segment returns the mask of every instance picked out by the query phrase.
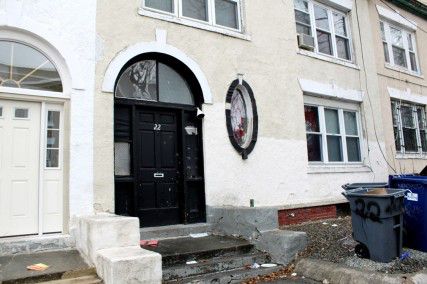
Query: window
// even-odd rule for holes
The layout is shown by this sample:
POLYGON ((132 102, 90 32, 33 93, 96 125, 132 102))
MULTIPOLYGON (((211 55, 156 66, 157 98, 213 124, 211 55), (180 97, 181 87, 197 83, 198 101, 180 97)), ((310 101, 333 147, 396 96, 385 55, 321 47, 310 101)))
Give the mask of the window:
POLYGON ((143 5, 144 9, 169 14, 174 16, 177 18, 192 20, 210 25, 239 31, 241 30, 240 17, 240 0, 144 0, 143 5))
POLYGON ((14 117, 20 119, 25 119, 29 117, 29 110, 26 108, 15 108, 15 113, 14 117))
POLYGON ((294 0, 294 8, 296 23, 297 33, 314 37, 315 47, 315 51, 319 53, 335 57, 344 60, 351 61, 352 57, 350 45, 350 37, 348 19, 347 14, 319 4, 313 1, 303 0, 294 0))
POLYGON ((9 41, 0 40, 0 87, 21 88, 39 90, 58 92, 62 92, 62 83, 58 72, 54 65, 47 57, 37 50, 29 46, 20 43, 9 41))
POLYGON ((387 22, 381 21, 380 24, 381 35, 383 44, 385 62, 390 65, 407 70, 414 73, 419 73, 418 59, 417 59, 415 39, 415 34, 398 27, 393 26, 387 22))
POLYGON ((324 106, 310 105, 304 105, 305 117, 308 158, 309 162, 341 163, 361 162, 360 137, 358 112, 353 110, 347 110, 339 108, 333 108, 324 106))
POLYGON ((254 148, 257 139, 258 125, 258 121, 256 104, 253 92, 248 83, 243 80, 240 84, 238 80, 234 80, 230 86, 226 98, 226 118, 227 128, 231 144, 241 154, 243 159, 246 159, 254 148))
POLYGON ((53 111, 49 110, 47 117, 47 123, 46 146, 46 168, 59 168, 59 161, 60 139, 60 111, 53 111))
POLYGON ((182 76, 171 67, 155 60, 144 60, 133 64, 130 66, 121 74, 116 87, 115 96, 118 98, 134 99, 139 100, 189 105, 195 105, 193 95, 187 82, 182 76))
POLYGON ((394 133, 395 139, 396 151, 403 154, 408 153, 417 153, 421 154, 427 152, 427 126, 425 106, 416 105, 393 100, 392 103, 392 112, 394 133))

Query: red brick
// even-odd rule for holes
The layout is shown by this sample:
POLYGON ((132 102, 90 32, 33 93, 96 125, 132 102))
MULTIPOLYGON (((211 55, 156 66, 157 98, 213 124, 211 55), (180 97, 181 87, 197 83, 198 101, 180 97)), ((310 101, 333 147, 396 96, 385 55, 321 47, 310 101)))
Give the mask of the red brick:
POLYGON ((304 222, 322 219, 336 218, 336 205, 328 205, 326 206, 322 206, 301 208, 281 210, 279 210, 279 225, 282 226, 295 224, 299 224, 304 222))

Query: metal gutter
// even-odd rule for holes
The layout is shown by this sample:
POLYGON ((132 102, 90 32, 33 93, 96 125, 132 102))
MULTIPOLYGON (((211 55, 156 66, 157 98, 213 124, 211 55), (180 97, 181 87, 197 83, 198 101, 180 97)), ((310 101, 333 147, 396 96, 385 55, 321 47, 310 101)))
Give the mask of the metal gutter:
POLYGON ((415 0, 388 0, 388 1, 405 10, 427 20, 427 5, 424 4, 419 1, 415 0))

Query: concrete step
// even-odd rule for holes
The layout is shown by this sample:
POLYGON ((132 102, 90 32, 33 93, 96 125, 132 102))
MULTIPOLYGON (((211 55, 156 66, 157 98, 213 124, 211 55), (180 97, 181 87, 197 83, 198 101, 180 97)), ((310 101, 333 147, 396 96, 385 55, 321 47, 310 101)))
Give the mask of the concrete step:
POLYGON ((166 280, 162 283, 169 284, 184 284, 190 283, 194 284, 198 283, 202 284, 206 283, 225 284, 234 284, 241 283, 243 280, 261 275, 269 274, 277 271, 281 269, 281 266, 270 268, 260 268, 256 269, 246 268, 235 269, 231 270, 205 274, 179 279, 166 280))
POLYGON ((207 259, 198 259, 196 264, 182 264, 165 266, 163 269, 163 280, 167 281, 168 280, 188 278, 193 276, 222 271, 227 271, 242 268, 249 267, 255 263, 261 264, 270 262, 270 258, 265 252, 254 251, 249 253, 218 257, 207 259))
POLYGON ((155 239, 158 240, 172 238, 176 238, 188 236, 191 234, 206 233, 211 233, 211 224, 207 223, 199 223, 195 224, 182 225, 184 224, 167 226, 142 228, 140 230, 141 240, 151 240, 155 239))
POLYGON ((18 254, 27 254, 45 251, 59 250, 66 249, 71 249, 75 247, 73 238, 69 235, 63 234, 57 234, 59 235, 34 236, 12 237, 0 238, 0 257, 18 254))
POLYGON ((243 239, 232 237, 211 235, 203 238, 195 238, 187 237, 171 239, 166 239, 159 241, 158 247, 142 247, 145 249, 161 253, 163 266, 168 266, 176 264, 184 264, 190 260, 208 259, 221 256, 227 256, 248 253, 253 250, 253 245, 243 239))
POLYGON ((91 275, 96 275, 94 268, 88 266, 77 250, 59 250, 28 254, 18 254, 10 256, 6 256, 0 257, 0 284, 3 280, 3 284, 14 283, 36 283, 44 281, 58 280, 65 278, 79 277, 91 275), (27 266, 39 263, 47 264, 49 268, 43 271, 33 271, 27 270, 27 266))
POLYGON ((85 276, 73 278, 57 280, 50 281, 44 282, 39 282, 39 284, 100 284, 104 282, 101 279, 95 275, 88 275, 90 276, 85 276))

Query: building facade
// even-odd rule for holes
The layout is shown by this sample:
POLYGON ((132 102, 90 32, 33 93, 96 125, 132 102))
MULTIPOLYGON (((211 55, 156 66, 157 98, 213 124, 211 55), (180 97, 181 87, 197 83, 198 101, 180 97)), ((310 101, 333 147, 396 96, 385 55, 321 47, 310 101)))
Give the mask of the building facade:
POLYGON ((423 74, 427 66, 427 57, 423 49, 427 40, 426 6, 417 1, 410 1, 414 6, 397 1, 308 0, 255 2, 239 0, 97 1, 78 1, 50 4, 44 2, 2 0, 0 4, 0 97, 0 116, 2 168, 0 172, 2 213, 0 230, 13 223, 16 229, 0 231, 0 237, 58 232, 68 233, 70 220, 73 216, 104 212, 140 217, 141 227, 210 221, 215 208, 275 208, 279 210, 336 205, 345 202, 340 185, 353 182, 386 181, 388 174, 419 172, 426 164, 426 81, 423 74))
POLYGON ((91 214, 93 210, 93 100, 95 62, 95 25, 96 1, 75 1, 71 3, 60 1, 53 3, 49 1, 0 1, 0 168, 0 237, 23 235, 39 235, 55 233, 68 233, 70 216, 81 214, 91 214))
MULTIPOLYGON (((351 182, 386 181, 390 172, 418 172, 425 164, 425 150, 412 148, 396 154, 391 115, 391 98, 396 98, 394 90, 418 93, 422 105, 425 81, 422 76, 424 61, 416 46, 421 47, 426 36, 418 27, 425 27, 425 19, 407 12, 390 2, 346 1, 268 1, 261 7, 252 1, 186 1, 174 0, 161 5, 154 1, 115 3, 99 0, 97 11, 97 30, 102 53, 97 65, 95 104, 95 182, 94 197, 95 209, 139 216, 144 226, 144 216, 150 220, 163 209, 176 212, 173 223, 191 222, 190 214, 203 214, 203 209, 227 206, 249 207, 252 202, 257 207, 275 207, 282 209, 328 205, 343 202, 340 185, 351 182), (175 118, 180 122, 173 126, 184 133, 182 137, 176 136, 170 149, 178 160, 169 157, 178 176, 162 176, 161 157, 150 156, 154 163, 139 165, 146 153, 136 153, 134 147, 144 147, 135 135, 140 127, 151 128, 153 133, 144 132, 152 141, 146 151, 157 152, 155 143, 168 143, 155 137, 166 135, 156 129, 157 120, 137 127, 137 118, 146 111, 150 114, 157 104, 159 113, 183 107, 163 104, 161 97, 169 97, 160 80, 175 80, 161 74, 162 63, 171 67, 186 81, 194 98, 192 118, 196 118, 196 108, 202 109, 205 116, 188 124, 185 111, 175 118), (134 90, 125 96, 120 90, 122 77, 146 73, 130 68, 138 62, 153 62, 158 68, 158 99, 138 97, 134 90), (390 23, 403 28, 404 41, 411 35, 413 50, 405 42, 406 69, 391 59, 384 60, 380 23, 390 23), (128 132, 124 135, 113 115, 123 117, 119 106, 127 102, 128 132), (186 130, 188 126, 197 128, 197 147, 193 148, 186 130), (160 186, 170 194, 158 195, 160 186), (413 91, 406 90, 411 85, 413 81, 413 91), (128 165, 116 163, 126 160, 128 165)), ((398 52, 391 41, 390 26, 386 26, 389 53, 398 52)), ((148 89, 137 80, 126 79, 132 89, 148 89)), ((415 135, 421 144, 424 133, 419 128, 415 135)), ((417 109, 425 115, 425 107, 417 109)))

